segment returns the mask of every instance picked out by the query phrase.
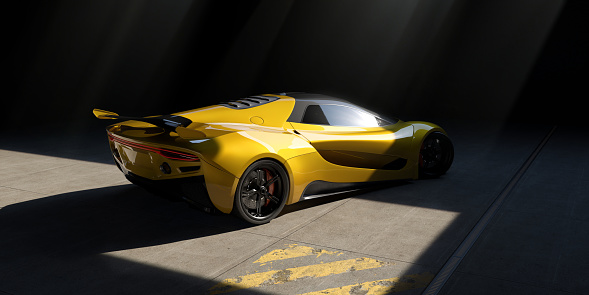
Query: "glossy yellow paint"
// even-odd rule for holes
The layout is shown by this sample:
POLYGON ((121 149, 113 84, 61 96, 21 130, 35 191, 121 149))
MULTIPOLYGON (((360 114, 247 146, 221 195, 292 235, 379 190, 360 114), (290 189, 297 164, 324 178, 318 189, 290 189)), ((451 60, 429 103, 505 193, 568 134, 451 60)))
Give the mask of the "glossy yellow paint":
POLYGON ((104 119, 116 119, 108 116, 118 116, 118 114, 113 112, 98 109, 94 109, 93 112, 93 113, 97 118, 104 119))
POLYGON ((277 95, 270 95, 281 98, 273 102, 250 108, 238 110, 229 109, 225 107, 216 105, 172 114, 188 118, 194 122, 219 123, 246 124, 252 124, 252 117, 257 117, 260 119, 253 119, 257 125, 271 127, 282 127, 287 118, 288 118, 294 107, 295 100, 289 96, 277 95))
MULTIPOLYGON (((417 166, 420 146, 424 137, 432 131, 444 131, 434 124, 423 122, 400 122, 384 127, 337 127, 286 122, 296 101, 288 96, 280 96, 278 100, 247 109, 232 109, 217 105, 171 114, 190 119, 193 123, 185 127, 179 127, 173 132, 166 132, 162 129, 146 122, 130 120, 111 125, 107 129, 112 136, 130 143, 110 142, 111 149, 119 151, 119 157, 115 159, 125 174, 130 172, 150 180, 170 179, 204 175, 207 190, 212 203, 222 212, 228 213, 232 211, 236 187, 244 171, 253 163, 261 159, 272 159, 283 165, 289 176, 290 190, 286 203, 291 204, 299 201, 306 187, 313 181, 323 181, 341 183, 377 181, 418 178, 417 166), (141 146, 174 151, 199 157, 199 161, 188 161, 166 158, 162 154, 141 146), (398 170, 380 169, 379 165, 390 162, 396 159, 407 159, 398 170), (171 166, 171 173, 166 174, 159 168, 164 161, 171 166), (199 167, 196 171, 182 172, 181 167, 199 167), (358 168, 357 163, 366 163, 366 167, 358 168)), ((115 113, 95 109, 94 113, 98 118, 111 119, 107 116, 115 113)))

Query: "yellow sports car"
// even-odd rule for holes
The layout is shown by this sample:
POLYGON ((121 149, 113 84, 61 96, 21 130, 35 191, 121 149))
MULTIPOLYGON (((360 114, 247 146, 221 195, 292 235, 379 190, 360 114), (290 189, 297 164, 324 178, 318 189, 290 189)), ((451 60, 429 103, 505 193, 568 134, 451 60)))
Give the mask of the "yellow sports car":
POLYGON ((202 207, 207 211, 233 212, 249 222, 256 224, 266 223, 279 214, 285 205, 312 198, 353 190, 362 184, 400 179, 416 179, 420 177, 436 177, 445 173, 453 162, 453 147, 444 130, 435 124, 424 122, 406 122, 381 116, 344 100, 318 94, 300 93, 281 93, 253 96, 174 114, 139 118, 120 116, 116 113, 94 109, 94 115, 100 119, 120 119, 127 120, 107 127, 110 148, 116 164, 131 182, 147 187, 164 187, 169 184, 175 186, 179 183, 190 184, 189 188, 203 190, 187 200, 202 207))

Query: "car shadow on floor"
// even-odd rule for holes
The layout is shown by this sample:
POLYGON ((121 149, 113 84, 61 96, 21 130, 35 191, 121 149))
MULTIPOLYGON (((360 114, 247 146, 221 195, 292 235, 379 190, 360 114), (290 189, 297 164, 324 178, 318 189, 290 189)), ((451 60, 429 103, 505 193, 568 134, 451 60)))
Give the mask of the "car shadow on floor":
MULTIPOLYGON (((121 185, 60 194, 9 205, 0 209, 0 291, 18 294, 48 294, 121 293, 177 293, 183 290, 195 290, 199 293, 206 292, 198 287, 210 282, 210 278, 202 278, 194 275, 159 267, 153 264, 137 262, 103 254, 124 250, 154 246, 215 235, 247 228, 252 226, 230 215, 215 216, 192 209, 186 203, 170 201, 153 195, 133 185, 121 185)), ((249 290, 248 294, 261 294, 249 290)))

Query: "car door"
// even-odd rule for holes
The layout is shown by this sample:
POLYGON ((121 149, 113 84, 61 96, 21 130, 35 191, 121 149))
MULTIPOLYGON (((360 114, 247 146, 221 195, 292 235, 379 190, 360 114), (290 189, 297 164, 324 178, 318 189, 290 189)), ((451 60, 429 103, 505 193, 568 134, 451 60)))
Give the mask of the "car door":
POLYGON ((402 169, 406 165, 413 135, 413 126, 400 121, 394 124, 358 108, 343 105, 331 104, 309 104, 306 109, 300 123, 291 122, 292 129, 306 138, 325 160, 338 165, 352 167, 376 169, 397 170, 402 169))

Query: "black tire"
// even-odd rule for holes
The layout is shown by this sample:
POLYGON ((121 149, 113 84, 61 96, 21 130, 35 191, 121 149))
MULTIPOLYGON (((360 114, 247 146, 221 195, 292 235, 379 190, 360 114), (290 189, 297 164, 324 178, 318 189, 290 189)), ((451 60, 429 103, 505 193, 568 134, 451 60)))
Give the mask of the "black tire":
POLYGON ((264 159, 256 162, 246 169, 239 181, 236 191, 234 201, 234 213, 248 222, 255 224, 261 224, 266 223, 278 215, 285 205, 289 192, 289 180, 288 175, 282 166, 273 160, 264 159))
POLYGON ((454 156, 454 151, 452 143, 447 136, 440 132, 433 132, 426 137, 423 141, 420 149, 419 160, 419 172, 420 178, 435 178, 445 174, 452 164, 454 156))

